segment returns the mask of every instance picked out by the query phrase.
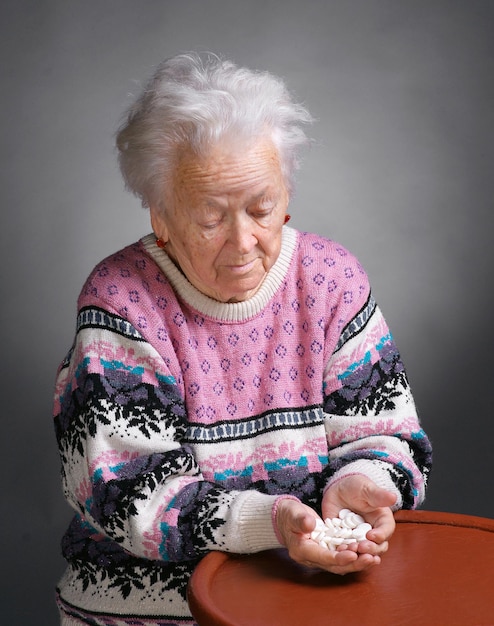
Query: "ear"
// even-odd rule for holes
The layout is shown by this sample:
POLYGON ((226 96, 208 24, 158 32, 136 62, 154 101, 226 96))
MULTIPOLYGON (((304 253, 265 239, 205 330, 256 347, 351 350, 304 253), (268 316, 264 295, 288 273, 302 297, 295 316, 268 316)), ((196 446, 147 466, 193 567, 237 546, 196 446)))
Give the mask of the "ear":
POLYGON ((150 212, 151 224, 155 235, 165 243, 167 243, 169 238, 168 228, 166 222, 163 209, 159 206, 151 205, 150 208, 150 212))

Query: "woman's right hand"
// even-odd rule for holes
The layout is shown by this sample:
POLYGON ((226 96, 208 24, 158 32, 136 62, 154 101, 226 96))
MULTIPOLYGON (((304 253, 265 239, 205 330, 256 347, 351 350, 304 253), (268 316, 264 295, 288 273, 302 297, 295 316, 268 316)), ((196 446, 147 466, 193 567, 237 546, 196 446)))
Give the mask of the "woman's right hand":
POLYGON ((278 502, 275 521, 277 528, 290 557, 296 562, 306 566, 320 569, 340 575, 364 570, 380 563, 380 556, 365 553, 361 554, 357 552, 358 543, 356 543, 336 551, 321 547, 316 542, 312 540, 310 534, 315 528, 318 516, 314 510, 297 500, 286 498, 278 502))

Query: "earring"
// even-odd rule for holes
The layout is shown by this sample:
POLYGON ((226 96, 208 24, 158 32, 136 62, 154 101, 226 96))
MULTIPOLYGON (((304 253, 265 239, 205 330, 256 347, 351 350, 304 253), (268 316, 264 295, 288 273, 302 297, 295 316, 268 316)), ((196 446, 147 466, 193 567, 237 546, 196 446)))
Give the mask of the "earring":
POLYGON ((161 249, 165 249, 166 245, 166 241, 165 243, 161 238, 157 238, 156 241, 156 245, 161 249))
POLYGON ((285 225, 291 218, 291 215, 287 214, 286 213, 284 220, 285 225))

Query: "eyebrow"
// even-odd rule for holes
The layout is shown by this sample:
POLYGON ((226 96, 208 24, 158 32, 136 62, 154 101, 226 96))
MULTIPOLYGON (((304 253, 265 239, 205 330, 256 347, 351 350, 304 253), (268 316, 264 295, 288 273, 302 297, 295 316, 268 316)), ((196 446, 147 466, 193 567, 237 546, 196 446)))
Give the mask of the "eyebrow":
MULTIPOLYGON (((279 193, 271 191, 266 186, 260 193, 256 194, 248 199, 248 203, 256 202, 262 199, 267 200, 272 200, 276 201, 279 196, 279 193)), ((209 208, 218 208, 221 204, 216 200, 214 194, 205 199, 205 206, 209 208)))

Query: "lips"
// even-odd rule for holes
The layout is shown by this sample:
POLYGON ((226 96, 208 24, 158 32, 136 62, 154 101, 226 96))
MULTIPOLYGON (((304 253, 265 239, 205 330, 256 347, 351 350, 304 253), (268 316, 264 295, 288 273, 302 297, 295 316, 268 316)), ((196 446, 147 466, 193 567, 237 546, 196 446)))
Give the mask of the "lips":
POLYGON ((257 259, 254 259, 246 263, 238 264, 226 265, 227 269, 233 273, 244 274, 242 273, 247 273, 252 270, 257 259))

